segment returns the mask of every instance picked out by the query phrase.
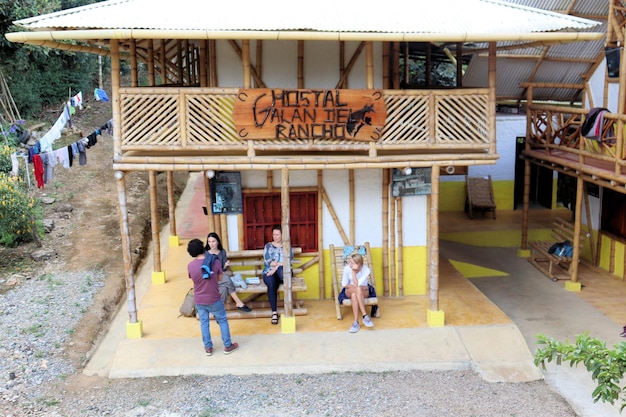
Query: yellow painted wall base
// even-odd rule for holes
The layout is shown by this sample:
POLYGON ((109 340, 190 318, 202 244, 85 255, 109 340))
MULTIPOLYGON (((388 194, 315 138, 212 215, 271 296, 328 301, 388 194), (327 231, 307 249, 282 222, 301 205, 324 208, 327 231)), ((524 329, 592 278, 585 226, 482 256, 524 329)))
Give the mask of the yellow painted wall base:
POLYGON ((142 326, 142 322, 140 319, 137 323, 133 323, 127 322, 126 327, 126 335, 128 339, 137 339, 141 338, 143 333, 142 326))
POLYGON ((294 316, 290 317, 286 317, 283 313, 281 316, 281 332, 284 334, 292 334, 296 332, 296 317, 294 316))
POLYGON ((431 327, 443 327, 445 323, 445 315, 444 311, 440 310, 435 311, 428 309, 427 312, 427 322, 430 328, 431 327))
POLYGON ((520 257, 526 258, 530 257, 530 250, 528 249, 518 249, 517 252, 517 256, 520 257))
POLYGON ((582 287, 580 282, 565 281, 565 287, 564 285, 565 290, 573 292, 580 292, 582 287))
POLYGON ((165 284, 166 280, 165 273, 165 271, 160 271, 162 272, 152 272, 151 278, 152 284, 165 284))
POLYGON ((180 241, 179 236, 175 235, 171 235, 169 238, 169 246, 172 247, 177 247, 180 245, 180 241))

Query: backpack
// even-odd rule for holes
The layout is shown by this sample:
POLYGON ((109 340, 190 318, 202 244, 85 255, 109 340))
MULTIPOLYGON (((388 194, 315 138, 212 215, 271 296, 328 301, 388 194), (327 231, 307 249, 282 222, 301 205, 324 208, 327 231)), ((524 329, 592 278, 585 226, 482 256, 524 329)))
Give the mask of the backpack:
POLYGON ((205 279, 209 279, 213 273, 212 268, 213 263, 216 258, 217 260, 217 255, 213 254, 211 254, 207 251, 206 253, 205 251, 205 257, 203 263, 201 267, 202 273, 202 278, 205 279))
POLYGON ((187 317, 194 317, 196 314, 196 310, 194 300, 194 291, 192 287, 187 293, 184 299, 184 301, 179 310, 181 315, 187 317))

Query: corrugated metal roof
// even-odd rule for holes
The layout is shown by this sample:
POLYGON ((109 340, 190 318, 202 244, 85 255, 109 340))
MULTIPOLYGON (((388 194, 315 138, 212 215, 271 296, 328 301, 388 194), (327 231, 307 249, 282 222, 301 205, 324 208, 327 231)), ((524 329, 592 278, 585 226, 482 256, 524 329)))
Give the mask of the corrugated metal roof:
POLYGON ((90 5, 26 19, 14 23, 31 30, 96 29, 196 30, 209 31, 310 31, 333 32, 463 34, 470 37, 476 34, 532 33, 566 30, 580 30, 592 28, 595 23, 586 19, 535 9, 499 0, 416 0, 406 3, 401 7, 381 7, 381 3, 364 0, 317 0, 309 6, 295 3, 291 0, 273 0, 267 3, 250 0, 225 1, 193 0, 111 0, 90 5))

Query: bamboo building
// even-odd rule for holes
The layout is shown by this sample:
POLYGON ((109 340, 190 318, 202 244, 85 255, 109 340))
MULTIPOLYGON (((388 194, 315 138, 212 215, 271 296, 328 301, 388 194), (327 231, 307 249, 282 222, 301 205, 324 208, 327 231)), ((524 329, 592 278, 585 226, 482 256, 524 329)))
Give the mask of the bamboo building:
MULTIPOLYGON (((624 195, 626 188, 624 165, 624 105, 626 90, 626 58, 619 63, 618 77, 593 76, 606 69, 605 46, 623 53, 625 10, 621 0, 600 3, 572 1, 568 10, 545 11, 534 1, 444 0, 440 2, 417 1, 398 10, 374 4, 320 0, 298 8, 286 0, 264 4, 248 1, 220 2, 181 0, 173 4, 162 0, 111 0, 13 22, 23 31, 6 34, 8 40, 62 50, 95 54, 110 58, 114 131, 113 169, 117 184, 129 317, 127 334, 141 337, 141 311, 137 310, 124 176, 133 171, 148 171, 152 213, 153 285, 168 285, 161 263, 155 176, 164 172, 168 177, 169 245, 180 246, 172 185, 174 171, 199 172, 204 179, 208 231, 217 231, 230 254, 258 250, 269 239, 273 222, 282 224, 287 258, 291 246, 302 248, 301 274, 308 290, 299 297, 332 301, 329 246, 371 245, 378 296, 429 295, 428 324, 434 327, 446 325, 438 297, 439 211, 463 208, 465 173, 494 172, 495 201, 498 208, 513 208, 514 175, 497 176, 494 171, 509 154, 517 138, 500 136, 501 110, 515 109, 524 145, 519 156, 524 163, 522 203, 525 214, 537 189, 546 185, 531 182, 536 169, 548 170, 549 186, 555 186, 558 173, 575 179, 575 235, 593 234, 595 245, 574 250, 570 289, 576 289, 576 260, 582 256, 593 257, 598 265, 624 273, 624 240, 602 232, 590 214, 581 212, 587 183, 624 195), (581 129, 590 107, 614 108, 605 114, 601 136, 591 144, 581 129), (444 62, 452 68, 454 86, 437 84, 434 68, 444 62), (579 79, 570 82, 562 68, 569 68, 579 79), (597 84, 603 93, 602 103, 593 99, 597 84), (120 75, 123 66, 131 68, 128 82, 120 75), (418 62, 422 68, 417 81, 411 78, 418 62), (242 196, 218 196, 219 188, 242 196)), ((522 224, 521 256, 528 251, 527 224, 522 224)), ((285 299, 291 296, 291 275, 285 274, 285 299)), ((290 303, 285 302, 285 317, 295 320, 290 303)), ((559 204, 549 191, 551 207, 559 204)))

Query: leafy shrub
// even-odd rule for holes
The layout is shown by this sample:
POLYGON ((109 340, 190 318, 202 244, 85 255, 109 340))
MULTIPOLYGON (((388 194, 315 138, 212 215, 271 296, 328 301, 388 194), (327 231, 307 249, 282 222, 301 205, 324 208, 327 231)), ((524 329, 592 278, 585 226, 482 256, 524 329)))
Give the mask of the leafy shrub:
POLYGON ((35 231, 39 234, 35 220, 40 214, 40 210, 36 203, 34 198, 28 195, 21 185, 21 180, 3 172, 0 172, 0 245, 10 247, 15 246, 22 242, 27 242, 33 240, 35 231))
POLYGON ((536 352, 534 362, 538 366, 545 368, 545 364, 553 361, 558 365, 568 362, 573 367, 582 363, 590 374, 592 379, 597 385, 591 395, 595 403, 599 400, 612 404, 621 401, 620 413, 626 406, 626 389, 623 385, 623 381, 626 370, 626 343, 622 342, 611 349, 607 347, 604 341, 589 336, 585 333, 577 336, 576 343, 572 344, 568 342, 562 343, 540 334, 537 343, 545 346, 536 352))

